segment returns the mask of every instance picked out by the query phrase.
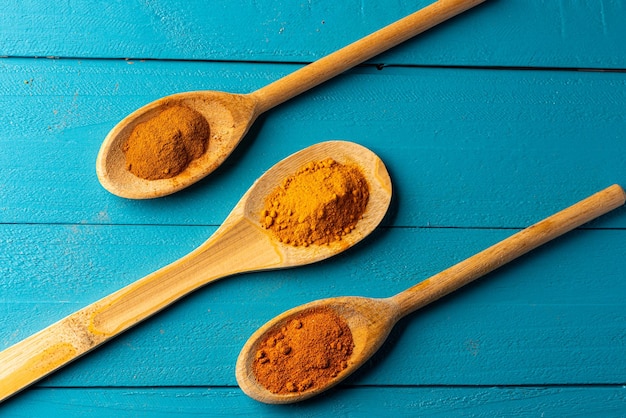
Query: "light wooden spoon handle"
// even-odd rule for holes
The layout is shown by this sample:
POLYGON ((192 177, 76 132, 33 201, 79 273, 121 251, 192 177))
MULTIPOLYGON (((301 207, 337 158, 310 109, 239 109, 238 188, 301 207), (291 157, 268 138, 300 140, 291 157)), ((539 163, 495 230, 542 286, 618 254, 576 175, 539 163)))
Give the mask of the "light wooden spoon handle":
POLYGON ((606 213, 624 204, 626 197, 624 190, 618 185, 613 185, 541 221, 527 228, 459 263, 423 281, 401 293, 389 298, 400 307, 400 318, 438 299, 486 274, 553 239, 606 213))
POLYGON ((377 31, 286 76, 250 94, 258 101, 258 111, 262 113, 316 86, 353 67, 407 40, 424 31, 481 3, 486 0, 439 0, 426 7, 377 31))
POLYGON ((282 260, 280 254, 266 250, 272 246, 267 244, 268 238, 259 229, 251 226, 250 221, 236 217, 234 221, 227 221, 213 236, 191 253, 153 273, 146 276, 66 317, 0 352, 0 402, 22 389, 109 340, 196 289, 210 282, 232 274, 278 266, 282 260))

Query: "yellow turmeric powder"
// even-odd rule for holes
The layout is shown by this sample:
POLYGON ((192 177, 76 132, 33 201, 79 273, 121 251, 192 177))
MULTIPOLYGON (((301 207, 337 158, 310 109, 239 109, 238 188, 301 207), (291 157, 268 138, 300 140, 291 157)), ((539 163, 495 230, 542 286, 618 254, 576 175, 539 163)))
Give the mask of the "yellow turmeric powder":
POLYGON ((298 170, 295 174, 288 177, 267 197, 261 216, 261 222, 264 227, 272 231, 281 242, 295 246, 302 246, 327 244, 341 239, 342 236, 352 231, 364 213, 369 197, 369 189, 366 179, 358 167, 339 163, 330 158, 319 162, 312 162, 298 170))

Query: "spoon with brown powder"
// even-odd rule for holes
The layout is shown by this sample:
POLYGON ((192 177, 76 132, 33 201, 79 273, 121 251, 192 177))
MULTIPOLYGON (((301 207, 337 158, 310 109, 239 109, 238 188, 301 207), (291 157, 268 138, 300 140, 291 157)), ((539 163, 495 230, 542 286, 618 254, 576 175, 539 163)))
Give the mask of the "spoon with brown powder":
POLYGON ((587 222, 624 204, 626 195, 621 186, 613 185, 521 231, 469 258, 394 296, 382 299, 358 297, 340 297, 315 301, 292 309, 269 321, 252 335, 242 349, 236 364, 236 378, 242 390, 251 397, 262 402, 274 404, 297 402, 314 396, 332 387, 347 377, 367 361, 381 346, 398 320, 545 243, 587 222), (340 344, 327 341, 329 333, 343 339, 340 344), (352 343, 345 341, 346 332, 341 331, 342 327, 351 333, 352 343), (320 331, 321 324, 328 324, 329 332, 320 331), (332 367, 336 369, 329 375, 324 375, 323 371, 332 367), (310 314, 315 315, 307 329, 307 321, 310 314), (303 357, 297 350, 307 350, 303 357), (298 357, 298 361, 292 362, 289 357, 298 357), (338 357, 343 363, 332 363, 338 357))
POLYGON ((328 141, 307 148, 279 162, 259 178, 244 195, 217 231, 205 242, 186 256, 76 312, 35 334, 0 352, 0 402, 20 390, 105 342, 200 287, 224 277, 245 272, 294 267, 320 261, 350 248, 373 231, 384 217, 391 199, 391 182, 385 166, 375 154, 360 145, 343 141, 328 141), (302 240, 302 224, 316 224, 309 217, 322 212, 327 214, 319 219, 326 222, 335 214, 339 229, 334 231, 328 224, 318 223, 317 232, 327 228, 332 239, 321 239, 312 233, 313 241, 302 240), (298 226, 296 238, 276 234, 271 228, 276 224, 283 224, 282 231, 298 226), (305 202, 304 212, 298 214, 300 202, 305 202), (291 215, 303 218, 302 222, 291 220, 291 215), (287 197, 274 192, 287 190, 287 197), (295 189, 295 196, 288 195, 295 189))
POLYGON ((438 0, 430 5, 276 81, 254 92, 247 94, 236 94, 214 91, 198 91, 174 94, 152 102, 131 113, 109 132, 102 145, 96 161, 96 172, 103 187, 118 196, 135 199, 155 198, 170 194, 192 185, 212 172, 222 164, 240 142, 258 116, 276 106, 448 19, 486 0, 438 0), (192 110, 197 117, 204 117, 208 123, 208 131, 192 118, 191 123, 199 129, 188 129, 192 137, 194 130, 207 137, 202 153, 194 151, 189 153, 176 141, 177 133, 172 131, 185 130, 189 124, 181 129, 174 125, 167 127, 167 118, 160 119, 163 112, 171 108, 192 110), (134 130, 142 126, 146 132, 157 132, 155 141, 140 141, 141 147, 135 150, 128 141, 134 130), (135 170, 141 163, 151 170, 142 179, 143 170, 135 170), (140 157, 143 153, 154 152, 157 156, 149 159, 140 157), (127 151, 134 156, 132 160, 127 160, 127 151), (174 158, 178 161, 172 165, 167 161, 174 158))

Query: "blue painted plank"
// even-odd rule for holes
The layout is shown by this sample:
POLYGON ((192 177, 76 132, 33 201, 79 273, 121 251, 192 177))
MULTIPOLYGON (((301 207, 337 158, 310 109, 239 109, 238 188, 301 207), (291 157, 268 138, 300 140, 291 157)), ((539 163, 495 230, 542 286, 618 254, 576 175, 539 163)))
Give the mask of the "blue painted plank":
POLYGON ((70 389, 34 390, 9 401, 0 412, 12 417, 47 416, 109 418, 113 412, 116 417, 149 417, 153 418, 179 416, 291 417, 296 416, 316 417, 342 416, 385 416, 406 417, 425 416, 432 417, 469 416, 477 418, 499 416, 583 416, 591 418, 619 417, 625 414, 626 390, 622 385, 603 387, 528 387, 522 388, 474 387, 428 387, 406 388, 369 387, 339 389, 329 395, 321 396, 314 401, 291 405, 264 405, 249 399, 236 388, 176 388, 70 389))
MULTIPOLYGON (((6 0, 0 16, 0 56, 53 56, 87 58, 130 58, 304 62, 313 61, 428 4, 431 0, 381 2, 370 0, 292 2, 283 0, 259 1, 248 0, 235 2, 225 0, 201 1, 163 0, 145 2, 72 0, 66 1, 6 0)), ((593 1, 489 0, 485 4, 372 61, 384 64, 626 68, 626 57, 623 53, 623 41, 626 37, 626 2, 622 0, 593 1)))
MULTIPOLYGON (((378 153, 390 169, 399 203, 391 221, 396 226, 523 227, 613 183, 626 184, 626 113, 626 74, 601 72, 413 68, 357 69, 280 106, 261 118, 224 168, 191 189, 167 198, 140 202, 119 199, 100 188, 95 175, 95 159, 103 137, 126 113, 165 94, 202 88, 239 92, 250 92, 299 67, 295 65, 214 63, 144 62, 0 59, 0 109, 0 123, 4 128, 0 136, 0 223, 171 224, 219 225, 252 182, 279 159, 316 142, 331 139, 345 139, 361 143, 378 153)), ((621 212, 593 225, 607 227, 626 227, 626 216, 621 212)))
MULTIPOLYGON (((400 322, 381 352, 349 381, 349 385, 590 385, 623 383, 626 373, 623 360, 626 356, 626 283, 623 276, 626 247, 625 230, 577 230, 400 322)), ((235 386, 234 367, 237 354, 250 334, 268 320, 287 309, 320 298, 348 295, 388 297, 512 234, 513 230, 384 228, 356 248, 323 263, 289 270, 242 275, 211 284, 42 382, 45 387, 212 386, 235 386)), ((0 321, 0 349, 11 345, 51 323, 183 255, 199 244, 214 227, 1 225, 0 230, 0 321)))

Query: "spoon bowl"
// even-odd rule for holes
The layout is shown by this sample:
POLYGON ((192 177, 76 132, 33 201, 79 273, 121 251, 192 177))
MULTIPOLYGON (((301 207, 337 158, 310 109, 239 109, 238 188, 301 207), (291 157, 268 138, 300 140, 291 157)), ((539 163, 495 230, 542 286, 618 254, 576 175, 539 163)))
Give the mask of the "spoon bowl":
MULTIPOLYGON (((263 211, 265 197, 288 176, 292 174, 309 162, 322 160, 329 157, 341 164, 349 164, 358 166, 366 179, 369 187, 369 200, 362 218, 356 225, 355 229, 337 241, 324 245, 296 246, 280 243, 272 236, 272 246, 279 248, 281 259, 281 267, 287 267, 298 266, 319 261, 337 254, 353 246, 370 234, 380 223, 384 217, 391 202, 392 190, 391 180, 385 165, 378 156, 363 146, 348 141, 327 141, 309 147, 296 153, 274 165, 271 170, 258 179, 240 201, 242 216, 249 222, 258 225, 259 221, 259 214, 263 211)), ((270 235, 269 231, 263 230, 265 235, 270 235)))
POLYGON ((245 272, 294 267, 316 262, 343 252, 363 239, 375 229, 384 217, 391 199, 391 181, 383 162, 372 152, 359 144, 343 141, 329 141, 314 145, 294 154, 279 162, 261 176, 242 197, 223 223, 210 238, 189 254, 68 316, 33 335, 0 352, 0 402, 20 390, 107 341, 202 286, 225 277, 245 272), (320 161, 331 158, 338 162, 358 166, 369 185, 369 198, 364 213, 352 231, 327 245, 292 246, 280 242, 273 233, 261 226, 261 215, 266 196, 286 178, 308 163, 320 161))
POLYGON ((96 163, 96 172, 103 187, 118 196, 134 199, 145 199, 159 197, 177 192, 197 182, 218 168, 237 146, 258 116, 255 96, 234 94, 215 91, 196 91, 174 94, 160 99, 138 109, 122 120, 106 137, 98 155, 96 163), (209 124, 210 136, 206 150, 202 156, 190 162, 186 169, 175 177, 153 180, 147 180, 136 176, 127 169, 122 147, 136 126, 156 116, 164 109, 174 105, 184 106, 200 113, 209 124))
POLYGON ((337 385, 364 364, 383 344, 394 325, 400 318, 400 311, 395 305, 384 299, 379 299, 359 297, 338 297, 314 301, 291 309, 274 318, 254 332, 245 344, 237 361, 236 368, 236 375, 238 383, 242 390, 251 397, 262 402, 272 404, 284 404, 302 401, 315 396, 337 385), (294 318, 302 313, 318 307, 330 308, 345 321, 351 331, 354 344, 354 348, 345 368, 328 384, 324 386, 314 386, 308 391, 285 394, 274 394, 256 381, 253 370, 254 357, 265 337, 284 327, 294 318))
MULTIPOLYGON (((242 390, 251 397, 264 403, 277 404, 293 403, 313 397, 338 384, 365 363, 383 344, 393 327, 399 319, 471 282, 539 246, 583 224, 624 204, 626 197, 624 190, 618 185, 613 185, 519 232, 467 259, 435 275, 392 297, 385 298, 341 297, 319 300, 291 309, 269 321, 255 332, 243 346, 236 363, 236 378, 242 390), (253 369, 256 353, 267 335, 287 324, 291 318, 309 309, 322 307, 331 309, 346 322, 352 334, 354 347, 346 367, 334 378, 325 384, 312 386, 308 390, 286 394, 279 394, 271 392, 256 380, 253 369)), ((289 370, 281 372, 289 375, 289 370)))
POLYGON ((450 18, 486 0, 438 0, 426 7, 375 32, 258 90, 248 94, 235 94, 213 91, 200 91, 174 94, 155 101, 133 112, 117 124, 105 138, 97 157, 96 170, 99 181, 105 189, 118 196, 133 199, 147 199, 169 195, 193 184, 210 174, 231 154, 260 114, 294 97, 450 18), (134 175, 127 169, 122 147, 135 126, 154 117, 164 108, 175 104, 186 106, 201 113, 209 123, 210 135, 205 153, 197 159, 191 162, 187 168, 173 178, 154 180, 145 180, 134 175))

